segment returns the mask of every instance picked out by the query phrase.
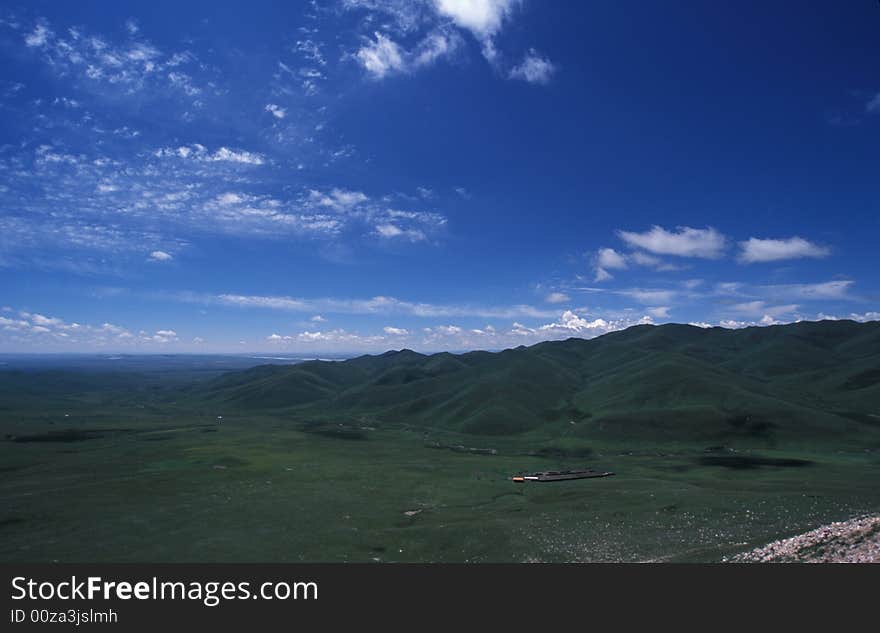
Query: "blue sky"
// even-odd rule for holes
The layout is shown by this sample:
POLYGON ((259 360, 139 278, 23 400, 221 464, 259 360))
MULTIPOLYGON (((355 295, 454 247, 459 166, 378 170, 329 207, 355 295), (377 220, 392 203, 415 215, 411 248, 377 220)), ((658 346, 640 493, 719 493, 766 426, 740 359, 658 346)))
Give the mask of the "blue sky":
POLYGON ((214 351, 356 352, 408 347, 420 350, 498 348, 572 336, 590 337, 638 323, 679 322, 734 327, 826 318, 879 319, 877 142, 880 135, 880 6, 875 2, 620 3, 616 2, 550 3, 533 0, 330 0, 318 2, 1 3, 0 19, 0 351, 214 351))

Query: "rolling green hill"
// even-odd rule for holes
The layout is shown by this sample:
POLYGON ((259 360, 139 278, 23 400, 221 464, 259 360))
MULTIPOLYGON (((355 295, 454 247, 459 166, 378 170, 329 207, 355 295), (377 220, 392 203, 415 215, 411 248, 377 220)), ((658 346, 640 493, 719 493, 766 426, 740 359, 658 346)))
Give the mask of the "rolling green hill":
POLYGON ((502 351, 425 355, 405 350, 335 362, 313 361, 291 366, 264 366, 230 374, 193 388, 188 394, 201 404, 235 410, 278 410, 323 420, 388 422, 481 435, 547 434, 611 440, 633 438, 679 441, 752 441, 763 444, 822 436, 846 444, 880 432, 880 323, 826 321, 737 330, 705 329, 684 325, 638 326, 589 340, 573 338, 502 351))

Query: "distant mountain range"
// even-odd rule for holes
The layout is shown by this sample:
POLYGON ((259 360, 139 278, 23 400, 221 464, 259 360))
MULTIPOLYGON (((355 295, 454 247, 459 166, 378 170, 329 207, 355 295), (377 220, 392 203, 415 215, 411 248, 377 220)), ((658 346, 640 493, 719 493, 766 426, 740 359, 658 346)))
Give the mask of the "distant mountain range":
POLYGON ((588 340, 574 338, 496 352, 444 353, 425 355, 407 349, 335 362, 311 361, 291 366, 267 365, 228 374, 190 387, 188 395, 201 404, 233 410, 276 410, 342 423, 365 419, 483 435, 553 434, 624 441, 633 437, 670 441, 724 442, 730 439, 765 444, 823 439, 841 444, 864 443, 867 437, 880 437, 880 322, 824 321, 734 330, 683 325, 637 326, 588 340))

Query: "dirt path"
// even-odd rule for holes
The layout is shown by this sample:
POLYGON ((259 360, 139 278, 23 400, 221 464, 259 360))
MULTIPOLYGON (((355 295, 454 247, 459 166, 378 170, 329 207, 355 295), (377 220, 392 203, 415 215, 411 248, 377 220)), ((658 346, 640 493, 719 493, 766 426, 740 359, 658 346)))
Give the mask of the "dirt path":
POLYGON ((775 562, 840 563, 880 563, 880 516, 869 516, 830 524, 791 538, 775 541, 764 546, 735 556, 727 560, 731 562, 775 562))

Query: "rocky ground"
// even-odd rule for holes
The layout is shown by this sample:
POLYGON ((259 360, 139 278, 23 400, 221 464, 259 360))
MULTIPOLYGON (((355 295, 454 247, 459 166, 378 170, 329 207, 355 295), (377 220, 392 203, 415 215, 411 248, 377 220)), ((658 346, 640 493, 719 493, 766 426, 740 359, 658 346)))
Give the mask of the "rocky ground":
POLYGON ((880 563, 880 516, 869 516, 852 519, 848 521, 832 523, 803 534, 770 543, 764 546, 729 558, 727 562, 775 562, 840 563, 880 563))

